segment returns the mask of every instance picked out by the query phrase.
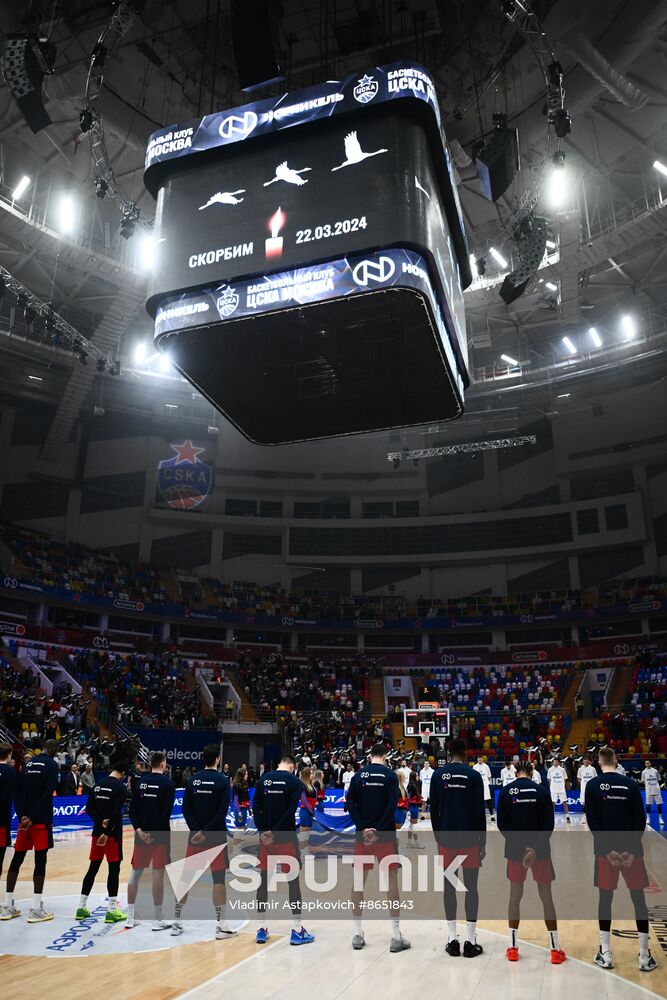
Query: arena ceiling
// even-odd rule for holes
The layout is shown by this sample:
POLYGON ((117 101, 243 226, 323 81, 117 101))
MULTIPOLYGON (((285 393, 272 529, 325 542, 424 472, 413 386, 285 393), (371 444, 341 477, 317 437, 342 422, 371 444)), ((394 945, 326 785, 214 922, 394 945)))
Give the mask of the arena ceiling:
MULTIPOLYGON (((544 88, 539 65, 521 33, 504 16, 497 0, 277 0, 271 4, 288 90, 404 57, 425 64, 436 80, 447 135, 457 166, 460 193, 471 250, 488 260, 487 272, 465 293, 473 385, 467 401, 471 426, 491 425, 508 413, 554 412, 578 394, 589 398, 663 378, 667 371, 667 179, 652 167, 657 158, 667 163, 667 0, 536 0, 533 4, 564 67, 567 104, 574 123, 566 140, 567 197, 559 210, 550 207, 548 186, 540 203, 551 219, 551 234, 558 247, 527 294, 508 307, 497 296, 502 272, 488 255, 490 243, 506 252, 502 224, 544 157, 544 88), (522 172, 497 206, 483 198, 470 155, 473 142, 490 127, 493 111, 504 111, 519 130, 522 172), (612 80, 584 65, 576 44, 580 33, 597 49, 614 72, 612 80), (520 368, 510 370, 499 360, 502 353, 520 361, 520 368), (604 346, 595 349, 587 331, 597 329, 604 346), (622 316, 630 316, 635 336, 627 338, 622 316), (564 335, 576 343, 576 356, 562 347, 564 335), (634 100, 624 98, 625 86, 634 86, 634 100)), ((69 434, 80 409, 114 405, 146 412, 165 391, 212 419, 211 409, 184 383, 135 370, 136 343, 149 341, 150 323, 142 308, 146 277, 135 264, 139 239, 123 240, 119 234, 120 212, 111 199, 96 199, 88 142, 79 125, 90 53, 111 12, 112 3, 46 1, 28 3, 0 2, 0 30, 7 32, 41 24, 57 47, 55 72, 46 85, 52 126, 33 136, 6 90, 0 91, 0 233, 0 263, 94 343, 120 360, 125 373, 117 380, 80 365, 70 352, 49 345, 38 326, 31 334, 7 298, 0 306, 0 392, 59 403, 58 418, 45 450, 56 450, 69 434), (78 215, 76 238, 54 234, 53 208, 64 191, 75 195, 78 215), (33 179, 19 210, 11 211, 11 191, 24 173, 33 179)), ((106 71, 102 106, 108 147, 116 176, 146 218, 155 208, 141 181, 146 137, 158 127, 249 100, 238 89, 230 39, 230 0, 175 0, 145 3, 106 71)))

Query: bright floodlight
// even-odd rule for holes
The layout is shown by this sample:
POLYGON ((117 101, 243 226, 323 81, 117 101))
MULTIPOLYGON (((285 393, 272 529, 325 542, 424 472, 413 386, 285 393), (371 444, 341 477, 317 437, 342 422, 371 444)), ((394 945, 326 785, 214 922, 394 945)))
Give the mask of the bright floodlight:
POLYGON ((569 337, 566 336, 562 338, 562 342, 565 347, 571 355, 576 353, 576 349, 573 343, 569 337))
POLYGON ((566 199, 567 194, 566 171, 564 166, 555 166, 551 171, 548 182, 547 197, 550 207, 556 209, 562 207, 566 199))
POLYGON ((635 336, 636 330, 634 321, 632 317, 628 315, 623 315, 621 322, 622 326, 626 339, 631 339, 635 336))
POLYGON ((551 282, 545 282, 545 288, 549 289, 551 291, 557 291, 557 286, 555 283, 551 282))
POLYGON ((589 330, 589 334, 596 348, 602 348, 602 340, 599 334, 595 328, 591 327, 589 330))
POLYGON ((30 185, 31 181, 30 177, 24 174, 16 186, 12 194, 12 199, 16 200, 20 199, 30 185))
POLYGON ((667 176, 667 165, 658 160, 654 160, 653 166, 656 170, 663 174, 667 176))
POLYGON ((145 342, 139 342, 136 346, 134 352, 134 358, 135 362, 140 364, 145 361, 147 353, 146 346, 145 342))
POLYGON ((518 366, 518 361, 514 359, 510 356, 506 354, 501 354, 501 360, 505 361, 508 365, 513 366, 518 366))
POLYGON ((58 207, 58 224, 62 233, 70 233, 74 231, 76 224, 76 208, 74 198, 68 194, 63 194, 60 199, 58 207))
POLYGON ((170 370, 171 366, 171 360, 167 354, 161 354, 159 361, 159 367, 161 371, 166 373, 170 370))
POLYGON ((478 275, 477 263, 475 254, 471 253, 469 256, 469 260, 473 277, 477 277, 478 275))
POLYGON ((508 263, 506 259, 492 246, 489 251, 491 255, 502 268, 508 267, 508 263))
POLYGON ((156 243, 154 237, 150 234, 143 235, 139 244, 138 259, 140 266, 145 270, 152 270, 155 265, 156 259, 156 243))

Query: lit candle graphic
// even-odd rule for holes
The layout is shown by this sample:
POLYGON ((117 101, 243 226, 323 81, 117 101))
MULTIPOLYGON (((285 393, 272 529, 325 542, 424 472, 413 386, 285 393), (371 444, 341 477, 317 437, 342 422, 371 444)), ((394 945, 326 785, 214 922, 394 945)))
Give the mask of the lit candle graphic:
POLYGON ((271 237, 265 240, 265 254, 267 258, 275 257, 281 255, 283 250, 283 238, 278 235, 286 220, 285 215, 280 206, 269 221, 269 225, 271 237))

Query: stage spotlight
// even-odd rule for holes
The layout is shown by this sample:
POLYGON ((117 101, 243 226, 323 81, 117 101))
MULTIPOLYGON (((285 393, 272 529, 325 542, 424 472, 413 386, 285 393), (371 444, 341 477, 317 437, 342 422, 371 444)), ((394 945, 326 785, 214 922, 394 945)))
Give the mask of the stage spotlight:
POLYGON ((108 49, 100 42, 98 42, 93 49, 92 58, 92 66, 98 69, 104 69, 108 55, 108 49))
POLYGON ((632 317, 628 315, 624 315, 621 320, 621 323, 626 339, 632 339, 636 333, 636 329, 634 321, 632 317))
POLYGON ((667 176, 667 166, 659 160, 655 160, 653 164, 654 169, 667 176))
POLYGON ((501 360, 505 361, 509 365, 514 367, 518 366, 519 362, 510 356, 506 354, 501 354, 501 360))
POLYGON ((99 358, 96 363, 96 368, 98 372, 104 372, 106 368, 106 362, 104 358, 99 358))
POLYGON ((137 209, 133 208, 125 211, 120 224, 120 236, 128 241, 134 234, 139 214, 137 209))
POLYGON ((553 168, 549 176, 547 198, 552 208, 561 208, 567 196, 565 164, 565 155, 561 152, 556 152, 553 158, 553 168))
POLYGON ((554 113, 552 119, 556 133, 559 138, 565 138, 571 131, 572 125, 570 116, 566 108, 558 108, 554 113))
POLYGON ((477 261, 474 253, 471 253, 469 256, 470 265, 472 274, 474 278, 478 276, 477 261))
POLYGON ((400 463, 401 464, 400 458, 396 457, 397 458, 394 458, 392 463, 393 465, 393 469, 397 471, 400 467, 400 463))
POLYGON ((108 192, 108 185, 107 181, 103 178, 97 178, 95 184, 95 188, 96 196, 100 199, 104 199, 108 192))
POLYGON ((30 185, 31 181, 30 176, 24 175, 20 180, 12 193, 12 200, 16 201, 20 199, 30 185))
POLYGON ((76 226, 76 215, 77 217, 75 202, 73 196, 69 194, 63 194, 60 198, 58 208, 58 224, 59 228, 62 233, 72 233, 76 226))
POLYGON ((94 123, 94 116, 91 110, 87 108, 80 112, 79 118, 80 130, 84 134, 90 131, 94 123))
POLYGON ((495 247, 491 247, 489 251, 492 257, 494 258, 501 268, 506 268, 509 266, 507 261, 500 253, 495 247))
POLYGON ((477 274, 481 277, 485 275, 486 271, 486 267, 487 267, 485 258, 480 258, 476 264, 477 274))
POLYGON ((78 354, 78 359, 82 366, 87 366, 88 361, 87 360, 87 355, 84 350, 80 350, 78 354))
POLYGON ((109 366, 109 375, 116 376, 120 375, 121 367, 120 369, 120 364, 117 360, 109 366))
POLYGON ((545 287, 549 290, 554 292, 558 290, 558 286, 555 283, 551 282, 545 282, 545 287))
POLYGON ((602 340, 599 334, 595 328, 591 327, 589 330, 589 335, 592 340, 596 348, 601 348, 603 344, 602 340))
POLYGON ((25 325, 27 330, 32 333, 34 322, 36 317, 36 313, 34 309, 30 305, 26 305, 23 311, 25 325))
POLYGON ((561 339, 563 344, 570 354, 576 354, 576 348, 571 340, 567 335, 561 339))

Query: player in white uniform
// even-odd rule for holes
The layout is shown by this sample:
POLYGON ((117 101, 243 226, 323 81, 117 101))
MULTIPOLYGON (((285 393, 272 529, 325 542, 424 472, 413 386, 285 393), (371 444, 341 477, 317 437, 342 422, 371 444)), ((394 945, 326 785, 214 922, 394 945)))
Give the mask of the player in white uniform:
POLYGON ((516 778, 516 770, 514 765, 510 760, 506 760, 504 766, 501 770, 500 775, 503 787, 513 782, 516 778))
POLYGON ((342 778, 343 787, 344 791, 344 796, 347 797, 347 795, 350 783, 355 773, 353 765, 351 763, 347 763, 346 769, 343 773, 342 778))
POLYGON ((492 823, 495 822, 492 793, 490 783, 492 775, 489 766, 485 762, 483 756, 479 755, 477 759, 477 763, 473 766, 473 770, 477 771, 482 776, 484 791, 484 798, 485 804, 488 809, 492 823))
MULTIPOLYGON (((589 781, 597 776, 597 770, 592 766, 589 756, 584 756, 582 763, 577 772, 577 778, 580 788, 580 799, 582 810, 584 809, 585 799, 585 792, 586 786, 589 781)), ((584 813, 583 823, 586 822, 584 813)))
POLYGON ((554 808, 558 803, 562 803, 566 817, 566 822, 571 824, 567 799, 566 782, 566 773, 565 769, 556 758, 547 772, 547 782, 550 789, 551 797, 554 808))
POLYGON ((428 811, 429 807, 431 778, 434 773, 434 771, 428 759, 427 759, 419 774, 419 779, 421 783, 422 809, 424 814, 428 811))
POLYGON ((644 785, 646 797, 646 823, 650 824, 650 816, 651 806, 654 802, 657 806, 658 816, 658 822, 664 827, 665 825, 662 812, 662 793, 660 787, 660 775, 656 768, 652 767, 651 762, 646 760, 644 769, 641 774, 640 780, 644 785))

